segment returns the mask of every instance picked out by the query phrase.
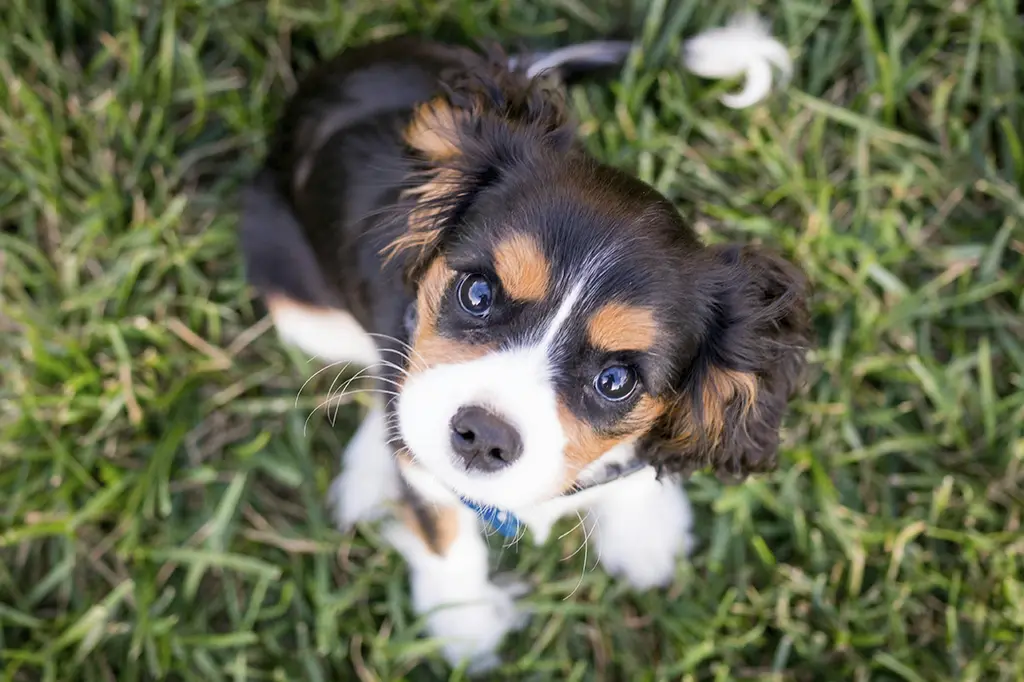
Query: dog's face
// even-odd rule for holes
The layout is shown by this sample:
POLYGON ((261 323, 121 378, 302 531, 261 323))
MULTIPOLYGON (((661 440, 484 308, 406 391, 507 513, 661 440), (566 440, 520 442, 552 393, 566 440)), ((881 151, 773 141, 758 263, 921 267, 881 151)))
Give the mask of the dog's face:
MULTIPOLYGON (((417 292, 417 315, 408 370, 397 403, 398 427, 413 459, 447 487, 477 502, 514 510, 545 500, 571 487, 582 470, 619 444, 634 444, 642 457, 675 472, 711 465, 725 473, 741 475, 773 464, 781 416, 800 370, 807 327, 800 276, 784 262, 750 249, 703 247, 668 202, 649 187, 576 151, 560 126, 543 115, 512 117, 508 103, 495 114, 475 100, 472 108, 437 102, 422 109, 408 131, 409 144, 434 165, 410 213, 408 231, 394 245, 407 256, 417 292)), ((533 111, 557 112, 537 103, 533 111)))

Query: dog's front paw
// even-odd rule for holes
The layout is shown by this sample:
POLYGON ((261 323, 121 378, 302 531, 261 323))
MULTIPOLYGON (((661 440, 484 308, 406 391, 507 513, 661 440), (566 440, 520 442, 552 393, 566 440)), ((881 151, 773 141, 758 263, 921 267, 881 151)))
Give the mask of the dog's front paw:
POLYGON ((528 622, 528 612, 516 601, 528 591, 524 583, 505 582, 501 585, 489 582, 483 584, 471 595, 467 593, 461 595, 458 603, 421 599, 417 605, 417 610, 425 614, 429 636, 441 642, 443 655, 450 665, 457 667, 465 662, 468 673, 478 675, 492 670, 501 663, 498 651, 504 638, 510 633, 520 629, 528 622))
POLYGON ((600 555, 601 564, 609 573, 623 578, 637 591, 667 586, 674 578, 678 560, 688 555, 693 545, 691 507, 681 487, 673 483, 652 481, 642 495, 601 505, 588 523, 600 555))
POLYGON ((675 542, 669 542, 667 538, 634 538, 629 541, 622 541, 622 535, 610 540, 607 536, 601 545, 601 562, 604 569, 613 575, 623 578, 635 589, 640 591, 668 586, 673 580, 678 560, 684 557, 688 553, 691 542, 688 534, 675 542))

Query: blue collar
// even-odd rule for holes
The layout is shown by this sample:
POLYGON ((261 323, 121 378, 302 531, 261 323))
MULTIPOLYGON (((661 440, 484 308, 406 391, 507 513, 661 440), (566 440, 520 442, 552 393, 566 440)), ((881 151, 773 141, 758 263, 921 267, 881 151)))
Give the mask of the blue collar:
MULTIPOLYGON (((503 537, 511 539, 518 537, 523 524, 514 513, 487 505, 481 505, 467 498, 460 496, 461 501, 478 515, 482 521, 503 537)), ((565 497, 623 478, 648 466, 645 462, 638 460, 632 460, 624 464, 612 464, 606 467, 603 476, 587 483, 578 485, 560 496, 565 497)))
POLYGON ((506 538, 512 539, 517 537, 522 526, 522 522, 511 512, 500 510, 491 506, 482 506, 464 497, 460 497, 463 503, 477 514, 485 524, 489 525, 496 532, 506 538))

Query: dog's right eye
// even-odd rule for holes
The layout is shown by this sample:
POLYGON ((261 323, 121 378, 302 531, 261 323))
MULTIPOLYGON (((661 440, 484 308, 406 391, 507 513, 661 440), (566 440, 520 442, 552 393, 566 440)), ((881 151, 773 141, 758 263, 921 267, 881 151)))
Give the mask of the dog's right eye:
POLYGON ((607 400, 617 402, 627 399, 631 396, 639 383, 636 370, 629 366, 613 365, 602 370, 595 379, 595 386, 599 394, 607 400))
POLYGON ((457 294, 459 302, 463 309, 470 314, 477 317, 485 317, 489 312, 493 304, 494 295, 493 288, 490 282, 485 276, 478 274, 470 274, 463 277, 459 284, 457 294))

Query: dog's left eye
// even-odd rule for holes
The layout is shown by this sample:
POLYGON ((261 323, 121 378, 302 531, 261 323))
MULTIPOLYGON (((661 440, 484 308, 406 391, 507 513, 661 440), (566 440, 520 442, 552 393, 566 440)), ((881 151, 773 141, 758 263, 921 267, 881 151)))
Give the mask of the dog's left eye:
POLYGON ((595 388, 606 399, 612 401, 622 401, 629 397, 635 390, 638 384, 638 377, 635 369, 627 366, 615 365, 606 368, 599 373, 595 380, 595 388))
POLYGON ((458 291, 458 300, 465 311, 477 317, 486 316, 493 304, 494 295, 493 288, 490 282, 485 276, 478 274, 465 275, 459 284, 458 291))

